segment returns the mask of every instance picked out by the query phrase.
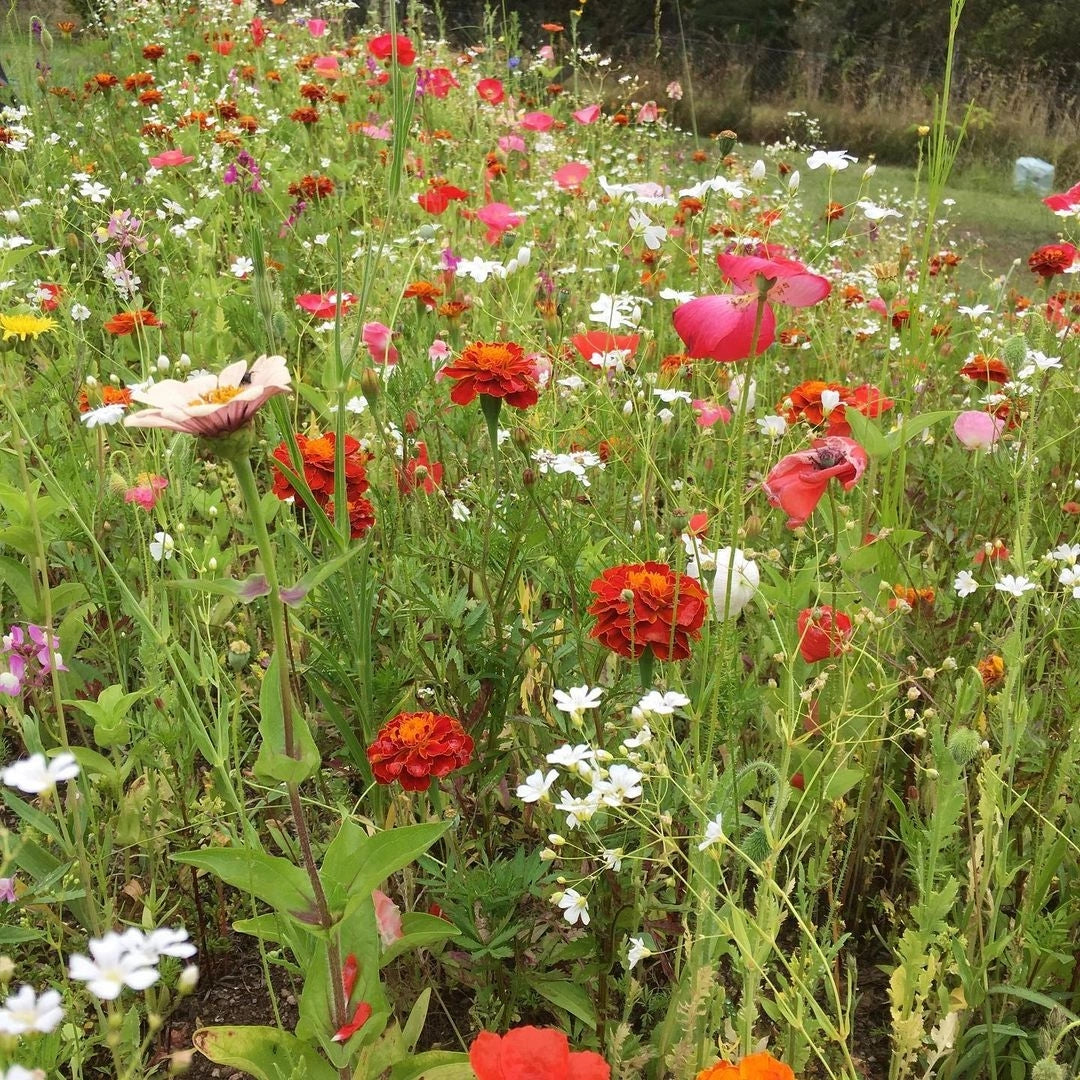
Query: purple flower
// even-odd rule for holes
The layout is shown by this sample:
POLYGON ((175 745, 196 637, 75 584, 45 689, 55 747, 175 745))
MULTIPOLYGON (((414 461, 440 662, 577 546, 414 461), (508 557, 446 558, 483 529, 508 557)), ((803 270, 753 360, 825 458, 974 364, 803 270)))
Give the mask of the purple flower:
POLYGON ((0 900, 13 904, 16 900, 16 895, 14 889, 14 878, 0 878, 0 900))

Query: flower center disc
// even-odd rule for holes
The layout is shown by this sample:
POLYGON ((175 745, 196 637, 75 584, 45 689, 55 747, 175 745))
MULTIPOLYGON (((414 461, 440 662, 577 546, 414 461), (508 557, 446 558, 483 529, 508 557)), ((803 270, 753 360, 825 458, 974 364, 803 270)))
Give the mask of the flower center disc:
POLYGON ((241 391, 240 386, 221 386, 202 396, 195 399, 188 404, 191 406, 225 404, 237 396, 241 391))
POLYGON ((403 743, 415 745, 425 742, 431 733, 432 725, 429 714, 418 714, 401 722, 398 731, 403 743))

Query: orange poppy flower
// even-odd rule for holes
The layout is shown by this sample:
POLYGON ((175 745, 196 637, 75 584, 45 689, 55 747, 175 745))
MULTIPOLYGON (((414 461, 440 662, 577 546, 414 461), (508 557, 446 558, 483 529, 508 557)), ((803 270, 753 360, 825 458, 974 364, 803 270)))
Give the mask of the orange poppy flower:
POLYGON ((736 1065, 720 1061, 698 1073, 697 1080, 795 1080, 795 1074, 790 1067, 774 1058, 767 1052, 759 1052, 743 1058, 736 1065))
POLYGON ((564 25, 554 22, 546 22, 541 24, 541 29, 550 33, 560 33, 564 31, 564 25))

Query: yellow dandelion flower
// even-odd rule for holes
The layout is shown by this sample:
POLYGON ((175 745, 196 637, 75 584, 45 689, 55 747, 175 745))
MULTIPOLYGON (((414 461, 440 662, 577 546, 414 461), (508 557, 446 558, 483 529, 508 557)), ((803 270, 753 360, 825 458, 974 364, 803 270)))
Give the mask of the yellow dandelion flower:
POLYGON ((0 314, 0 328, 3 332, 3 340, 7 340, 13 337, 18 337, 21 342, 28 338, 35 339, 44 333, 55 329, 57 325, 56 321, 48 317, 33 314, 19 313, 0 314))

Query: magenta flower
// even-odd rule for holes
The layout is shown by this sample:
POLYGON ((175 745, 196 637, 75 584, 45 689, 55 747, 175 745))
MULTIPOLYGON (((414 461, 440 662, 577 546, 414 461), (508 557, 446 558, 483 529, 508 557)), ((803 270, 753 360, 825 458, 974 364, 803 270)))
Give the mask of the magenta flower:
POLYGON ((477 211, 477 218, 488 227, 485 237, 488 243, 495 243, 500 239, 503 233, 522 224, 524 217, 515 213, 507 203, 495 202, 486 205, 477 211))
POLYGON ((780 256, 768 258, 756 256, 742 256, 723 253, 717 256, 717 262, 723 276, 734 285, 736 292, 758 294, 759 279, 763 278, 774 281, 766 295, 768 301, 792 307, 805 307, 814 305, 827 297, 831 290, 831 283, 827 278, 812 273, 800 262, 780 256))
POLYGON ((787 527, 796 528, 806 523, 825 492, 830 480, 836 478, 845 491, 854 487, 868 465, 868 455, 861 445, 846 437, 832 436, 813 441, 812 449, 789 454, 778 462, 762 484, 771 506, 783 508, 788 514, 787 527))
POLYGON ((391 344, 393 332, 391 328, 379 322, 367 322, 362 329, 362 337, 375 362, 381 364, 396 364, 399 358, 399 351, 391 344))
POLYGON ((160 493, 168 486, 168 480, 165 476, 144 474, 136 485, 126 490, 124 496, 125 503, 133 503, 148 511, 153 509, 160 497, 160 493))
POLYGON ((521 119, 520 124, 522 128, 536 132, 545 132, 551 129, 555 122, 555 118, 551 114, 540 111, 526 113, 521 119))
POLYGON ((775 316, 769 303, 763 305, 756 340, 754 334, 758 308, 758 298, 751 294, 732 295, 720 294, 699 297, 679 306, 673 313, 674 328, 685 345, 687 355, 692 359, 709 358, 719 362, 733 362, 763 353, 775 339, 775 316))
POLYGON ((321 38, 326 32, 328 25, 327 20, 316 18, 309 18, 307 21, 307 28, 310 34, 314 38, 321 38))
POLYGON ((960 413, 954 423, 953 429, 957 438, 967 450, 990 450, 1000 437, 1006 422, 984 411, 970 410, 960 413))
POLYGON ((556 184, 560 189, 570 191, 580 190, 582 184, 591 172, 590 165, 578 162, 571 162, 559 167, 552 176, 556 184))

